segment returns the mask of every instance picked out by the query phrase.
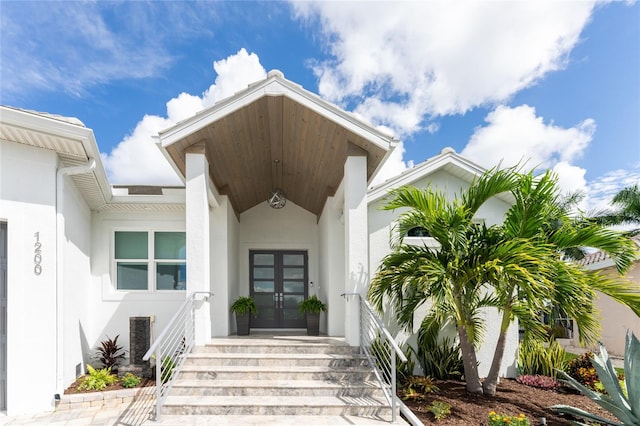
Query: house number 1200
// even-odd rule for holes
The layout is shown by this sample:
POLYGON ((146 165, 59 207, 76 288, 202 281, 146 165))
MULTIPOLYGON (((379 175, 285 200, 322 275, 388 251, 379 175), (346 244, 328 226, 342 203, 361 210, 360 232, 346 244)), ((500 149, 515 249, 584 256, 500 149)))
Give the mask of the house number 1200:
POLYGON ((39 276, 42 272, 42 268, 41 264, 42 260, 42 244, 39 240, 39 231, 34 234, 35 239, 34 250, 34 274, 39 276))

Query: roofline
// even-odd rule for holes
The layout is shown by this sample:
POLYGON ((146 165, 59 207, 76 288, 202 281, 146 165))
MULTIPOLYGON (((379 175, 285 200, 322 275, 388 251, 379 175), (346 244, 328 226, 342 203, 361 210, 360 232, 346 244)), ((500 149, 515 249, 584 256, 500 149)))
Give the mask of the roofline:
POLYGON ((207 109, 201 111, 169 128, 159 132, 161 143, 165 148, 180 140, 188 135, 205 127, 212 122, 216 121, 265 96, 285 96, 312 109, 316 112, 328 118, 326 112, 333 114, 341 121, 340 125, 361 136, 383 149, 388 151, 398 142, 394 137, 379 130, 359 119, 299 85, 286 79, 281 72, 274 70, 269 73, 266 79, 249 85, 246 89, 240 91, 233 95, 218 102, 207 109))
MULTIPOLYGON (((29 130, 64 138, 73 141, 77 141, 81 143, 85 154, 85 160, 89 161, 93 158, 96 162, 96 167, 92 172, 96 178, 98 184, 106 202, 109 202, 111 196, 111 189, 93 131, 93 130, 83 125, 76 124, 53 116, 6 106, 0 106, 0 112, 2 112, 2 117, 1 121, 6 124, 24 128, 29 130)), ((65 154, 59 151, 55 151, 59 154, 65 154)))
POLYGON ((452 164, 458 167, 462 170, 476 177, 484 173, 486 169, 458 154, 451 148, 444 148, 441 153, 428 159, 419 165, 400 174, 372 188, 368 192, 368 202, 373 203, 385 197, 390 190, 412 184, 417 181, 448 164, 452 164))
MULTIPOLYGON (((48 114, 42 113, 0 105, 0 123, 64 139, 81 144, 84 152, 84 160, 88 161, 95 160, 97 166, 90 172, 94 177, 104 200, 104 204, 96 207, 88 206, 94 210, 99 211, 107 205, 124 204, 135 205, 139 204, 152 205, 183 204, 175 196, 169 197, 163 196, 163 202, 158 202, 158 196, 153 196, 156 200, 151 203, 152 196, 114 196, 113 188, 109 182, 98 146, 92 129, 48 114)), ((51 149, 59 155, 70 155, 66 153, 53 149, 51 149)))

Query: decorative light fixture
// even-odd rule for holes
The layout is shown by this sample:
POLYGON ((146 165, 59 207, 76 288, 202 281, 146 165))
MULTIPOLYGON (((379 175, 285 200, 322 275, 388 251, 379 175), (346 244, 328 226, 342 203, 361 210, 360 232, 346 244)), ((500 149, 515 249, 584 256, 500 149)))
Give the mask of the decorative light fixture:
POLYGON ((270 206, 275 209, 280 209, 284 207, 286 203, 286 197, 284 193, 281 189, 277 188, 277 189, 273 190, 267 200, 270 206))

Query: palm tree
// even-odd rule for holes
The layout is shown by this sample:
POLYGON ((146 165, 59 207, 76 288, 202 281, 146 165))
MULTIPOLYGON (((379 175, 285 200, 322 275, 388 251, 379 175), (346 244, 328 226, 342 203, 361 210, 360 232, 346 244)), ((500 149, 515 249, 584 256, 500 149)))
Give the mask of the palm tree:
POLYGON ((560 197, 556 176, 549 172, 535 178, 531 173, 521 176, 519 186, 512 193, 516 201, 508 211, 502 226, 506 240, 520 239, 535 244, 540 261, 525 266, 540 280, 536 283, 515 280, 511 277, 490 282, 498 298, 502 317, 499 337, 489 375, 483 383, 484 394, 495 395, 496 387, 508 328, 514 317, 519 319, 525 329, 534 335, 540 335, 542 328, 536 317, 539 312, 557 304, 571 317, 575 319, 583 343, 592 342, 597 338, 598 324, 592 313, 595 294, 593 290, 598 290, 629 306, 640 315, 640 297, 627 284, 588 272, 572 263, 566 261, 567 253, 578 253, 582 247, 590 247, 605 251, 615 260, 619 273, 624 273, 635 257, 633 244, 620 233, 607 229, 584 218, 571 216, 568 204, 560 197))
POLYGON ((493 171, 479 178, 461 197, 450 200, 441 192, 428 188, 423 191, 413 187, 403 187, 393 191, 385 209, 410 208, 398 218, 393 243, 394 251, 384 258, 370 286, 369 295, 374 306, 381 312, 387 297, 394 308, 400 325, 408 329, 413 329, 413 312, 425 302, 431 302, 432 318, 442 323, 449 319, 455 324, 462 354, 467 391, 481 394, 482 388, 478 374, 475 347, 481 340, 482 324, 479 314, 481 307, 495 305, 495 298, 482 289, 490 275, 498 273, 495 260, 484 242, 493 239, 492 229, 473 222, 473 217, 481 206, 495 195, 512 190, 517 185, 518 177, 511 169, 500 171, 493 171), (403 240, 410 230, 420 227, 439 243, 439 248, 403 244, 403 240))
MULTIPOLYGON (((618 209, 613 212, 606 212, 596 215, 595 220, 599 223, 606 225, 640 224, 640 187, 636 183, 635 185, 624 188, 613 197, 612 204, 618 209)), ((640 226, 628 232, 631 235, 636 235, 640 233, 640 226)))
POLYGON ((576 320, 583 339, 593 339, 597 332, 597 324, 592 316, 594 287, 629 305, 640 315, 640 297, 622 284, 585 271, 562 259, 561 251, 586 245, 604 249, 617 261, 620 271, 629 266, 634 253, 630 242, 614 232, 586 222, 571 219, 558 201, 556 179, 549 173, 539 178, 518 173, 515 169, 487 171, 458 197, 448 200, 441 192, 405 187, 393 191, 385 209, 410 208, 399 216, 392 245, 394 249, 383 261, 371 284, 369 294, 374 306, 381 311, 387 298, 394 308, 400 325, 412 330, 414 309, 427 302, 431 302, 431 310, 426 320, 440 322, 453 321, 458 332, 468 392, 494 395, 505 346, 507 330, 513 319, 518 318, 528 332, 540 335, 542 327, 538 320, 539 313, 548 309, 549 302, 561 303, 566 312, 576 320), (502 313, 499 337, 489 375, 482 384, 478 376, 475 346, 481 341, 483 324, 478 314, 480 309, 489 306, 497 307, 502 313), (473 216, 486 201, 503 192, 510 192, 515 200, 502 225, 488 227, 473 222, 473 216), (438 248, 402 245, 405 234, 416 227, 422 228, 440 244, 438 248), (494 292, 486 291, 490 285, 494 292))

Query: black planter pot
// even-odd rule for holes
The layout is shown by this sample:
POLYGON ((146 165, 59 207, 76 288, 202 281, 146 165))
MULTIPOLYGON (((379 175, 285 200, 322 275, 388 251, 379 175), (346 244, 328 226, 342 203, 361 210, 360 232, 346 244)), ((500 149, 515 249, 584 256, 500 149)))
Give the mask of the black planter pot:
POLYGON ((308 313, 306 314, 307 322, 307 335, 312 336, 318 336, 319 334, 319 320, 320 314, 318 313, 316 314, 312 313, 308 313))
POLYGON ((249 335, 250 333, 250 315, 249 313, 243 314, 245 315, 240 315, 236 313, 237 333, 237 335, 249 335))

